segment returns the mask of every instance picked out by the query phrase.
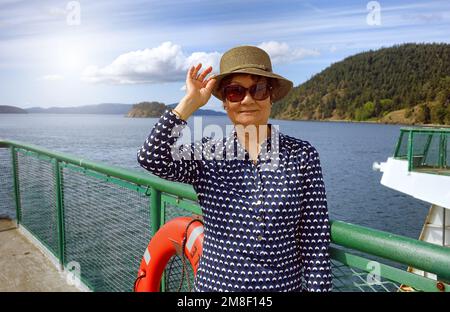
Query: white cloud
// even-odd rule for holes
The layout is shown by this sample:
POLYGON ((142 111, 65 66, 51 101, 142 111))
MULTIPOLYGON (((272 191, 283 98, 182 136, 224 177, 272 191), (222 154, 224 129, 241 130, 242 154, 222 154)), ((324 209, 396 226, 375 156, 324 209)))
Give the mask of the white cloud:
MULTIPOLYGON (((188 55, 183 52, 181 46, 167 40, 157 47, 128 52, 119 56, 109 65, 102 67, 92 65, 85 68, 82 74, 82 80, 87 82, 98 83, 127 84, 135 84, 144 83, 155 84, 159 83, 184 81, 187 71, 190 66, 202 63, 202 70, 212 65, 213 69, 213 73, 218 73, 220 60, 222 54, 218 52, 194 52, 188 55)), ((266 51, 270 56, 273 63, 287 63, 299 60, 309 56, 318 56, 319 51, 301 48, 292 48, 286 43, 282 43, 274 41, 260 43, 259 47, 266 51)), ((186 90, 183 86, 181 90, 186 90)))
POLYGON ((266 51, 271 57, 272 63, 276 64, 293 62, 304 58, 310 56, 317 56, 321 54, 316 50, 301 48, 292 48, 286 43, 282 42, 282 43, 275 41, 269 41, 267 42, 263 42, 257 46, 266 51))
POLYGON ((54 81, 64 80, 63 79, 65 78, 61 75, 57 74, 48 74, 50 75, 45 75, 41 77, 41 80, 54 81))
POLYGON ((166 41, 156 48, 149 48, 142 50, 133 51, 123 54, 118 57, 110 64, 104 67, 92 66, 87 67, 83 72, 82 79, 88 82, 102 82, 120 84, 155 83, 174 82, 184 80, 189 67, 202 62, 202 69, 206 69, 209 65, 213 66, 213 70, 218 68, 221 54, 217 52, 208 53, 204 52, 195 52, 188 56, 183 53, 181 46, 174 44, 170 41, 166 41))

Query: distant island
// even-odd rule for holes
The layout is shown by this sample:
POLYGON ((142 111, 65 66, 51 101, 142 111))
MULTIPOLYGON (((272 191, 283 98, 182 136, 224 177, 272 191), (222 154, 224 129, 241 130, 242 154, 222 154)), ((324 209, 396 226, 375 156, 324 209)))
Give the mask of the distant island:
POLYGON ((29 113, 25 110, 24 109, 13 106, 4 105, 0 105, 0 114, 25 114, 29 113))
MULTIPOLYGON (((166 109, 170 109, 176 107, 178 103, 168 105, 158 102, 142 102, 137 104, 133 105, 132 109, 128 112, 127 117, 131 117, 135 118, 138 117, 142 118, 151 117, 160 117, 166 109)), ((220 112, 208 109, 200 109, 194 112, 193 116, 223 116, 227 115, 223 112, 220 112)))
POLYGON ((304 120, 366 121, 371 122, 409 124, 429 124, 450 125, 450 44, 405 44, 377 50, 360 53, 333 64, 304 83, 294 88, 285 98, 273 105, 271 117, 279 119, 304 120))
POLYGON ((132 109, 127 113, 127 117, 135 118, 139 118, 144 117, 142 118, 151 117, 158 117, 162 115, 166 108, 166 105, 162 103, 158 102, 143 102, 133 105, 132 109))

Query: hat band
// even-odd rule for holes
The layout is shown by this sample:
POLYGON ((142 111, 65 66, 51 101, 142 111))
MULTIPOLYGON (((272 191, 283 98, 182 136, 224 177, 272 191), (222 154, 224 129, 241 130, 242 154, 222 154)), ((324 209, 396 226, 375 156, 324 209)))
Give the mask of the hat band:
POLYGON ((256 68, 261 69, 267 71, 271 71, 270 68, 266 67, 265 65, 259 64, 242 64, 244 65, 240 65, 233 67, 227 71, 231 72, 237 70, 243 69, 246 68, 256 68))

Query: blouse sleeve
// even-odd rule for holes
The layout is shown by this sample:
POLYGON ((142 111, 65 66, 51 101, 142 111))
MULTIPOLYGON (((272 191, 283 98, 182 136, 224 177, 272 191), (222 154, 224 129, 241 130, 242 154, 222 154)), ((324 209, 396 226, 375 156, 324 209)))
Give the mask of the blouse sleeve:
POLYGON ((180 118, 169 109, 167 109, 154 126, 150 134, 141 148, 137 151, 137 159, 140 166, 160 177, 168 180, 192 184, 198 181, 201 173, 201 142, 197 142, 186 145, 175 146, 176 142, 187 123, 186 121, 180 118))
POLYGON ((307 154, 308 160, 303 168, 301 214, 300 230, 301 232, 300 239, 302 262, 304 271, 305 287, 307 291, 314 292, 322 292, 331 291, 332 285, 331 264, 329 252, 330 238, 330 228, 325 187, 323 179, 321 166, 318 151, 311 145, 307 154))

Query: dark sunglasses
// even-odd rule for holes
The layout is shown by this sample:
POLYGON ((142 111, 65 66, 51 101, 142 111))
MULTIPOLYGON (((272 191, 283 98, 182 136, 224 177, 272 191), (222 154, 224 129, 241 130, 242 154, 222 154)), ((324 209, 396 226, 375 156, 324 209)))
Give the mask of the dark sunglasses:
POLYGON ((258 100, 263 100, 267 98, 271 93, 272 87, 267 83, 257 83, 247 88, 240 85, 229 85, 223 88, 223 97, 232 102, 239 102, 243 100, 248 90, 253 99, 258 100))

